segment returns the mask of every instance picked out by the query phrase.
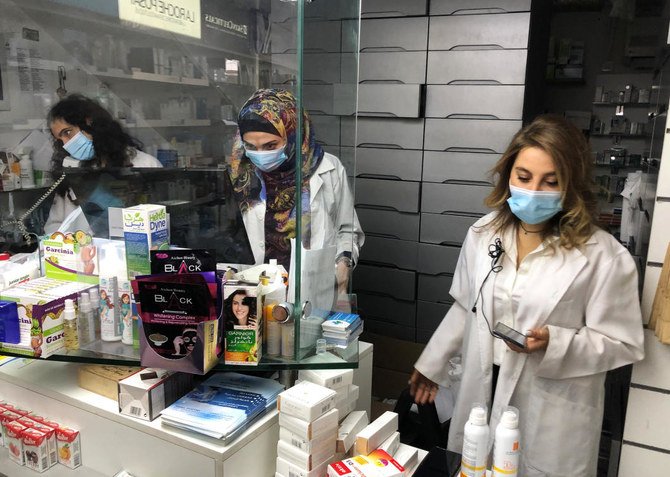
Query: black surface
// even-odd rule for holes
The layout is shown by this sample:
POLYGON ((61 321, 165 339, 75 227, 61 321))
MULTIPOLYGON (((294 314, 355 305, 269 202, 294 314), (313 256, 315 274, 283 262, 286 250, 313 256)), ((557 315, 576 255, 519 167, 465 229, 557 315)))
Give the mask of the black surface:
POLYGON ((414 477, 455 477, 459 474, 461 459, 461 455, 447 450, 440 447, 433 447, 419 465, 414 473, 414 477))

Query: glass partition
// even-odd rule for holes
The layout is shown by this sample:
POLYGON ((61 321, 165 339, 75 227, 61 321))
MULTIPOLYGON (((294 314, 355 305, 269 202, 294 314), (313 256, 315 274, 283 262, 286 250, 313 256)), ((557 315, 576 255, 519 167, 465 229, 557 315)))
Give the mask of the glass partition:
MULTIPOLYGON (((172 2, 49 0, 0 0, 0 40, 0 152, 3 186, 0 196, 0 245, 3 251, 33 251, 37 237, 55 230, 67 215, 53 213, 67 199, 79 206, 95 237, 113 237, 113 217, 119 208, 144 203, 165 205, 169 215, 172 246, 215 249, 217 262, 243 267, 275 258, 264 251, 267 237, 249 231, 249 210, 244 208, 234 161, 243 157, 237 124, 239 111, 257 89, 273 88, 291 91, 308 116, 309 123, 298 114, 296 136, 307 139, 312 149, 296 148, 295 177, 301 187, 273 189, 294 194, 287 212, 293 219, 294 251, 289 273, 288 317, 281 330, 292 351, 262 358, 256 369, 279 367, 353 367, 357 361, 357 344, 341 347, 330 343, 317 355, 316 338, 322 338, 320 320, 335 309, 352 310, 348 284, 340 271, 340 295, 338 299, 336 264, 357 259, 357 233, 338 233, 356 222, 353 204, 354 147, 358 57, 359 1, 333 0, 176 0, 172 2), (53 134, 69 134, 46 119, 51 108, 74 93, 95 100, 136 143, 124 160, 109 159, 96 166, 61 155, 53 134), (311 168, 299 168, 309 151, 317 151, 311 168)), ((86 361, 138 363, 139 351, 129 346, 99 341, 83 349, 52 358, 86 361)), ((101 131, 102 139, 92 138, 98 154, 108 146, 101 131)), ((267 182, 256 172, 262 187, 251 193, 267 194, 267 182)), ((287 231, 266 216, 258 223, 287 231)), ((89 132, 99 124, 89 120, 89 132)))

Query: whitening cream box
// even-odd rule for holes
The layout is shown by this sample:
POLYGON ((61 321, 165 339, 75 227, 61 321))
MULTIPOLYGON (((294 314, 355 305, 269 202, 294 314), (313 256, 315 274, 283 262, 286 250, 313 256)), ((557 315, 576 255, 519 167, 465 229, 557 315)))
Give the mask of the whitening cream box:
POLYGON ((169 233, 167 213, 164 205, 142 204, 122 209, 123 228, 126 254, 127 269, 129 278, 134 278, 140 275, 147 275, 151 274, 150 261, 150 250, 166 250, 169 246, 169 233))
POLYGON ((306 421, 311 422, 321 416, 335 407, 335 402, 336 392, 332 390, 307 381, 303 381, 278 395, 277 406, 280 413, 285 413, 306 421))

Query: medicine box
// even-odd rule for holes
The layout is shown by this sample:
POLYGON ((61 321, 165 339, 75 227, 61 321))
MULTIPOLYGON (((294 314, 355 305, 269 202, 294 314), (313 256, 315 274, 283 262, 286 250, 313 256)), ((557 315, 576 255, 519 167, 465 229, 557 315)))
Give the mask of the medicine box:
POLYGON ((66 281, 43 277, 25 282, 0 292, 0 300, 16 302, 20 325, 20 342, 16 344, 0 343, 0 352, 5 351, 29 356, 46 358, 64 349, 63 314, 65 299, 72 299, 76 304, 79 293, 92 288, 90 284, 66 281))
POLYGON ((277 456, 305 470, 310 471, 319 466, 330 456, 334 455, 335 449, 335 436, 333 433, 329 440, 325 441, 321 449, 317 449, 315 453, 308 453, 280 439, 277 444, 277 456))
POLYGON ((333 463, 328 466, 328 477, 357 477, 364 476, 387 477, 402 477, 404 474, 404 468, 387 453, 381 450, 375 450, 367 455, 359 455, 333 463))
POLYGON ((193 379, 191 374, 174 372, 152 368, 146 368, 120 381, 118 389, 118 395, 119 413, 150 421, 158 417, 162 410, 169 406, 193 388, 193 379))
POLYGON ((326 448, 332 448, 332 453, 335 453, 335 448, 336 434, 335 430, 327 433, 324 433, 311 440, 306 439, 295 433, 285 428, 280 427, 279 439, 301 450, 310 454, 315 454, 319 453, 326 448))
POLYGON ((300 370, 298 377, 301 381, 308 381, 332 389, 338 389, 353 383, 353 369, 346 369, 344 370, 300 370))
POLYGON ((141 275, 147 275, 151 273, 150 262, 150 250, 166 250, 169 246, 169 232, 166 208, 161 205, 144 204, 122 209, 123 227, 126 256, 126 262, 129 279, 141 275))
POLYGON ((277 406, 280 413, 285 413, 299 418, 309 422, 313 421, 335 407, 335 402, 336 392, 332 390, 307 381, 303 381, 278 395, 277 406))
POLYGON ((288 430, 300 437, 306 440, 316 439, 324 434, 334 432, 337 428, 339 414, 337 409, 333 408, 322 416, 311 422, 306 421, 294 416, 289 415, 285 413, 279 413, 279 426, 288 430))
POLYGON ((387 411, 357 434, 355 452, 358 454, 367 455, 374 450, 384 441, 396 431, 398 430, 398 414, 390 411, 387 411))
POLYGON ((280 457, 277 457, 276 464, 276 472, 275 477, 278 475, 286 477, 323 477, 326 473, 326 468, 328 464, 334 457, 330 456, 323 461, 325 462, 318 465, 311 470, 307 470, 295 465, 289 461, 280 457))
POLYGON ((353 411, 344 419, 339 427, 336 445, 336 451, 342 453, 348 452, 352 447, 355 442, 357 434, 368 425, 369 421, 366 411, 353 411))

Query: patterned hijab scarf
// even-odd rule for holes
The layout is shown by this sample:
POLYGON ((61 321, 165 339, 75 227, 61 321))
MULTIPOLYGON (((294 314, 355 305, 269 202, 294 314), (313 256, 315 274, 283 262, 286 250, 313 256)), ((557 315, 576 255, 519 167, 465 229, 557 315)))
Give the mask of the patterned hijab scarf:
MULTIPOLYGON (((241 108, 238 118, 238 132, 233 148, 232 156, 228 158, 227 163, 233 187, 233 193, 243 213, 263 200, 261 196, 264 182, 266 203, 265 224, 265 261, 273 257, 288 270, 290 259, 290 239, 295 238, 297 225, 295 204, 296 194, 295 172, 297 116, 295 96, 288 91, 273 89, 260 89, 241 108), (268 173, 260 172, 246 156, 241 136, 250 131, 268 132, 279 136, 286 140, 285 153, 288 159, 277 169, 268 173)), ((308 115, 303 111, 302 174, 301 188, 302 212, 302 239, 304 247, 309 248, 311 235, 310 218, 310 179, 319 165, 324 155, 323 149, 316 142, 308 115)))

